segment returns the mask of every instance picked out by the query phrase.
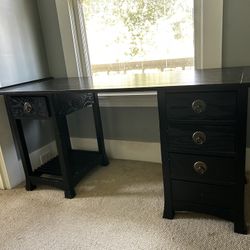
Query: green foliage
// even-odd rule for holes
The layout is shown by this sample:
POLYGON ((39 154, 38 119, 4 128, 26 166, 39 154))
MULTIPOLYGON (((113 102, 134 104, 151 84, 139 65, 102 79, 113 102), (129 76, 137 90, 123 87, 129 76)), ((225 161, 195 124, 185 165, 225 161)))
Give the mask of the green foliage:
MULTIPOLYGON (((89 20, 92 14, 99 18, 100 22, 105 23, 114 27, 117 23, 122 23, 127 30, 127 35, 123 37, 117 37, 116 41, 119 42, 126 39, 129 44, 129 49, 126 54, 133 57, 139 55, 144 55, 144 46, 145 40, 151 35, 150 31, 162 18, 169 19, 174 16, 175 12, 180 8, 186 13, 191 12, 187 9, 185 9, 185 1, 181 0, 81 0, 84 7, 85 20, 89 20)), ((180 19, 172 22, 172 29, 176 40, 183 38, 182 27, 183 20, 180 19)), ((192 19, 192 14, 187 17, 192 19)))
POLYGON ((139 54, 143 55, 144 51, 143 50, 143 44, 145 37, 150 30, 151 27, 156 23, 158 19, 166 15, 170 17, 171 13, 173 4, 176 0, 167 0, 169 1, 163 0, 154 1, 146 0, 123 0, 121 1, 116 1, 116 8, 114 8, 114 15, 121 19, 124 24, 127 28, 130 35, 130 50, 129 52, 130 56, 135 56, 139 54))

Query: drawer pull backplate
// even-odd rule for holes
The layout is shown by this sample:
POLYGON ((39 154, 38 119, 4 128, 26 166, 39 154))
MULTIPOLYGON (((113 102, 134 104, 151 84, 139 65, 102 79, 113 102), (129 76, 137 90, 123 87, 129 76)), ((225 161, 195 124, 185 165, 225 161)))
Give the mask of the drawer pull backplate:
POLYGON ((193 133, 192 138, 195 144, 200 145, 204 144, 206 141, 206 134, 204 132, 200 131, 197 131, 193 133))
POLYGON ((204 112, 206 108, 206 104, 203 100, 199 99, 195 100, 192 102, 192 108, 194 112, 199 114, 200 113, 204 112))
POLYGON ((23 106, 23 111, 26 113, 30 113, 32 110, 32 106, 29 102, 25 102, 23 106))
POLYGON ((194 163, 193 168, 194 169, 196 173, 203 175, 207 170, 207 166, 204 162, 200 161, 198 161, 194 163))

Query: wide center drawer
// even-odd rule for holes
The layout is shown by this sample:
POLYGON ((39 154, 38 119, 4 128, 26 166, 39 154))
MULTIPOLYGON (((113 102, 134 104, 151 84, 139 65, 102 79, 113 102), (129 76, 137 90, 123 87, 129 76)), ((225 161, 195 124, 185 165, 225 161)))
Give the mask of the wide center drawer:
POLYGON ((180 120, 236 120, 237 104, 237 96, 235 92, 195 92, 193 93, 168 93, 166 97, 167 115, 167 119, 180 120))
POLYGON ((172 181, 172 185, 173 199, 175 201, 189 202, 189 203, 206 205, 219 207, 224 208, 233 208, 233 202, 235 199, 234 186, 220 186, 205 184, 196 183, 180 181, 172 181))
POLYGON ((183 152, 203 154, 212 153, 234 154, 236 151, 236 145, 235 130, 233 126, 223 126, 201 125, 179 124, 169 124, 167 131, 167 140, 168 150, 171 152, 176 152, 185 153, 183 152))
POLYGON ((200 155, 195 155, 179 154, 171 153, 169 156, 171 173, 171 177, 176 179, 189 180, 193 181, 202 182, 222 184, 231 184, 235 182, 236 168, 236 158, 216 157, 212 157, 200 155))

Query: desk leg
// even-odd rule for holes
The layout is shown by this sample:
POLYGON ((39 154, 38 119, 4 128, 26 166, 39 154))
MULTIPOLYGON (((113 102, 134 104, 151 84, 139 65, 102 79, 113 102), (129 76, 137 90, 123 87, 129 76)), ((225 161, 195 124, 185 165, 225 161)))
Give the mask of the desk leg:
POLYGON ((27 147, 23 130, 21 120, 12 118, 10 114, 9 117, 9 119, 13 135, 15 143, 18 148, 20 155, 24 171, 26 180, 26 185, 25 187, 27 191, 31 191, 35 189, 37 187, 36 186, 32 184, 29 178, 31 175, 32 177, 33 172, 29 156, 29 153, 27 147))
POLYGON ((59 162, 60 164, 62 176, 63 177, 64 187, 65 198, 70 198, 68 199, 74 198, 75 194, 75 190, 74 189, 72 172, 70 167, 69 160, 69 155, 71 148, 70 139, 68 130, 67 121, 65 116, 59 116, 53 115, 52 119, 54 128, 56 143, 58 151, 59 162))
POLYGON ((102 160, 101 164, 104 166, 107 166, 109 163, 109 161, 106 154, 104 141, 102 124, 100 112, 98 97, 96 93, 94 93, 94 98, 93 111, 95 124, 96 134, 98 145, 99 152, 102 154, 102 160))
POLYGON ((26 189, 27 191, 31 191, 35 189, 36 187, 37 186, 33 185, 29 179, 29 175, 30 177, 33 173, 33 172, 29 156, 29 154, 26 143, 25 138, 23 131, 21 120, 17 119, 19 120, 13 120, 13 127, 14 127, 16 131, 15 135, 16 139, 16 142, 18 146, 20 155, 24 170, 26 179, 26 189))
POLYGON ((248 91, 245 86, 241 86, 238 91, 238 111, 239 109, 237 128, 238 135, 236 139, 238 147, 239 152, 237 154, 237 164, 238 164, 236 173, 235 177, 236 177, 235 193, 234 202, 234 232, 242 234, 247 234, 247 227, 245 221, 245 205, 244 207, 245 199, 245 187, 246 179, 245 170, 246 144, 247 122, 247 117, 248 95, 248 91))
POLYGON ((162 165, 163 180, 164 190, 164 205, 163 218, 172 219, 174 218, 175 212, 173 208, 172 197, 172 192, 170 174, 170 169, 168 156, 166 151, 167 145, 167 137, 166 130, 167 126, 166 115, 166 109, 165 92, 163 91, 158 91, 157 95, 158 101, 159 118, 160 134, 161 149, 162 165))
POLYGON ((8 101, 8 97, 5 96, 5 102, 7 110, 7 112, 14 141, 15 144, 20 154, 21 159, 25 175, 26 181, 26 189, 27 191, 31 191, 35 189, 37 187, 36 186, 32 184, 29 178, 31 175, 32 177, 33 172, 30 160, 25 138, 24 134, 21 120, 13 118, 9 109, 8 101))

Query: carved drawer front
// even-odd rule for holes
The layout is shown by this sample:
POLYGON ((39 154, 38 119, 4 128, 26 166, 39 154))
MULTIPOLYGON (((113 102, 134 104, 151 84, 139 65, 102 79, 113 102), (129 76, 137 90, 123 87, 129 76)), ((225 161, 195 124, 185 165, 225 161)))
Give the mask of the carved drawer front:
POLYGON ((94 102, 94 98, 93 93, 67 93, 65 94, 57 94, 55 97, 55 103, 56 113, 59 115, 64 115, 69 114, 76 111, 81 109, 85 107, 91 106, 94 102))
POLYGON ((191 182, 179 181, 172 181, 172 191, 174 195, 173 202, 177 201, 178 202, 182 202, 192 204, 212 206, 223 208, 232 208, 235 198, 234 191, 234 185, 224 186, 214 185, 195 183, 191 182))
POLYGON ((216 157, 212 157, 200 155, 196 155, 178 154, 173 153, 169 155, 169 162, 171 170, 171 177, 175 179, 188 180, 200 182, 207 182, 223 184, 227 183, 231 184, 235 182, 236 169, 235 171, 236 161, 234 158, 216 157))
POLYGON ((183 152, 204 154, 213 153, 231 155, 235 153, 236 149, 236 145, 235 130, 233 126, 223 126, 201 125, 191 125, 169 124, 167 131, 168 151, 173 152, 185 153, 183 152))
POLYGON ((171 93, 167 94, 166 100, 167 104, 167 115, 168 119, 179 120, 235 120, 236 118, 237 96, 235 92, 197 92, 193 93, 171 93))
POLYGON ((9 102, 9 107, 14 118, 19 119, 25 118, 40 119, 48 118, 50 115, 48 108, 46 97, 23 96, 22 96, 13 96, 15 97, 10 97, 8 98, 9 102))

